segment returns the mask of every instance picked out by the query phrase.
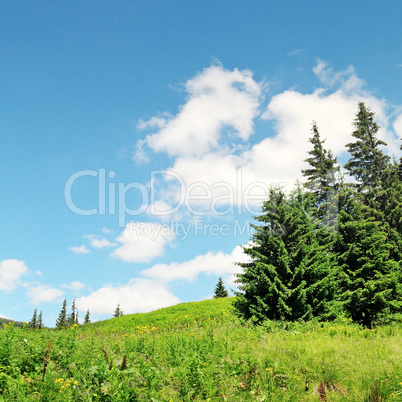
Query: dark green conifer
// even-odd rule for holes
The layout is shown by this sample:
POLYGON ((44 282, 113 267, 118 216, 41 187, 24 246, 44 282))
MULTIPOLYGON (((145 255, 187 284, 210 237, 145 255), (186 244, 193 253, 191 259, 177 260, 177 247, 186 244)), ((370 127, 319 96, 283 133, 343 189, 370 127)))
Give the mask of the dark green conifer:
POLYGON ((72 304, 71 308, 71 312, 68 317, 67 320, 67 325, 70 326, 71 326, 76 323, 76 316, 77 312, 76 309, 75 300, 74 298, 72 304))
POLYGON ((332 255, 320 246, 316 236, 316 226, 306 213, 310 207, 310 199, 305 197, 302 189, 298 187, 288 199, 282 189, 274 188, 270 189, 268 200, 263 205, 262 215, 255 218, 261 225, 253 225, 255 232, 252 238, 252 245, 244 248, 244 252, 250 257, 251 261, 247 263, 237 263, 243 268, 243 272, 237 275, 238 290, 234 304, 235 310, 239 316, 261 324, 265 319, 278 320, 305 320, 318 316, 325 318, 331 316, 332 302, 334 297, 335 285, 332 255))
POLYGON ((118 304, 115 310, 113 317, 117 317, 115 318, 123 316, 123 312, 122 309, 121 309, 119 304, 118 304))
POLYGON ((37 328, 37 309, 35 309, 31 320, 28 325, 30 329, 31 328, 33 329, 37 328))
POLYGON ((221 277, 219 277, 219 279, 215 289, 214 298, 223 298, 228 297, 228 291, 225 289, 223 281, 221 277))
POLYGON ((334 249, 338 256, 338 263, 341 269, 339 284, 339 299, 354 321, 369 327, 379 319, 393 313, 402 312, 402 274, 400 264, 392 258, 392 244, 389 240, 388 224, 375 219, 375 212, 362 203, 351 189, 347 189, 341 196, 342 209, 339 214, 338 233, 334 249))
POLYGON ((68 319, 66 309, 66 300, 64 299, 62 307, 58 317, 56 321, 56 328, 61 329, 62 329, 66 328, 68 324, 67 319, 68 319))
POLYGON ((359 110, 354 121, 354 125, 355 129, 351 135, 357 140, 352 143, 347 144, 347 149, 351 156, 349 160, 344 167, 357 181, 356 187, 363 193, 369 193, 368 196, 372 198, 372 191, 380 186, 382 175, 388 166, 390 158, 381 151, 380 145, 388 145, 383 141, 378 139, 377 134, 379 127, 374 120, 374 113, 368 109, 362 101, 358 105, 359 110))
POLYGON ((324 148, 324 142, 326 141, 321 139, 316 122, 313 122, 312 131, 313 135, 308 141, 313 145, 313 149, 307 153, 311 156, 304 161, 309 164, 309 168, 302 170, 302 174, 307 180, 304 185, 313 196, 315 209, 311 212, 320 220, 326 220, 321 223, 331 224, 337 212, 336 205, 337 200, 336 195, 339 187, 340 177, 340 168, 336 157, 334 157, 331 151, 324 148))
POLYGON ((37 328, 41 329, 43 328, 43 324, 42 311, 40 311, 40 313, 38 317, 37 324, 37 328))
POLYGON ((88 309, 85 316, 84 320, 84 324, 87 324, 91 322, 90 319, 90 314, 89 309, 88 309))

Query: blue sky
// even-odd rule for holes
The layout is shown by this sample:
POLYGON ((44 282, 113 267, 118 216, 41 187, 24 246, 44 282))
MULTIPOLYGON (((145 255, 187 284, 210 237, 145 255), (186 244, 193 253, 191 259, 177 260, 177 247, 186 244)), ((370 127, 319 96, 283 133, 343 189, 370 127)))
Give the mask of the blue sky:
POLYGON ((232 275, 238 268, 232 263, 244 259, 240 246, 250 239, 249 223, 258 212, 268 184, 278 183, 291 188, 300 173, 307 152, 312 119, 316 121, 327 144, 342 161, 347 159, 344 146, 349 141, 358 101, 363 100, 372 108, 381 127, 379 135, 389 143, 389 152, 397 155, 402 129, 402 63, 400 18, 402 6, 399 1, 332 2, 312 1, 294 2, 238 1, 168 1, 77 2, 45 1, 36 2, 8 1, 0 2, 0 101, 1 171, 0 315, 18 320, 30 320, 34 309, 42 310, 46 325, 53 326, 64 298, 70 304, 75 297, 82 318, 88 307, 94 320, 110 317, 119 302, 125 313, 145 312, 184 301, 202 300, 211 296, 219 276, 223 277, 228 288, 234 288, 232 275))

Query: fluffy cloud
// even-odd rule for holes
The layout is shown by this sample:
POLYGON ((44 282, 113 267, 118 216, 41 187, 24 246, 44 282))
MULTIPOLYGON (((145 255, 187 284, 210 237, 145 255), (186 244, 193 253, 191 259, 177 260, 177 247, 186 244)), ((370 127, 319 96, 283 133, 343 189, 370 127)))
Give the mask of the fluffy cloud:
POLYGON ((67 289, 76 291, 77 290, 81 290, 85 288, 85 284, 79 281, 74 281, 69 284, 63 284, 62 287, 67 289))
POLYGON ((203 273, 222 276, 235 273, 240 271, 240 268, 233 262, 245 262, 249 260, 247 256, 242 252, 242 247, 238 246, 229 254, 225 254, 222 252, 213 253, 213 252, 198 256, 191 260, 182 263, 160 264, 155 264, 152 268, 141 271, 141 274, 156 280, 166 282, 174 281, 182 279, 190 281, 194 281, 200 273, 203 273))
POLYGON ((35 286, 29 287, 27 291, 27 295, 30 299, 30 304, 34 305, 38 305, 44 302, 51 302, 61 297, 64 294, 61 290, 54 288, 49 285, 40 284, 35 286))
POLYGON ((69 247, 69 250, 73 252, 73 253, 80 254, 85 254, 90 253, 90 250, 88 249, 83 245, 82 245, 78 247, 77 246, 69 247))
POLYGON ((18 281, 22 276, 28 272, 28 268, 23 261, 15 259, 8 259, 0 261, 0 290, 9 291, 13 290, 17 287, 18 281))
POLYGON ((402 138, 402 115, 399 115, 395 120, 393 124, 394 129, 398 137, 402 138))
MULTIPOLYGON (((258 114, 263 86, 253 80, 250 72, 230 71, 214 66, 205 70, 185 85, 190 97, 177 115, 167 119, 163 126, 158 119, 159 129, 157 133, 146 137, 144 143, 157 152, 165 152, 173 157, 173 163, 156 185, 155 211, 162 202, 164 211, 172 210, 181 202, 183 212, 192 217, 202 210, 207 214, 219 214, 215 207, 229 205, 236 206, 240 205, 253 214, 257 213, 264 198, 269 184, 286 184, 290 189, 301 176, 300 170, 305 168, 304 161, 310 148, 311 124, 313 120, 317 122, 322 138, 326 138, 326 145, 341 159, 346 153, 345 145, 352 140, 353 122, 359 101, 364 101, 375 113, 375 119, 381 127, 379 137, 387 142, 390 153, 396 154, 400 145, 391 127, 392 108, 385 100, 376 98, 365 89, 365 84, 351 67, 339 72, 334 71, 324 62, 319 59, 313 70, 323 87, 307 94, 292 90, 285 91, 272 97, 261 116, 262 120, 272 122, 273 129, 266 138, 251 145, 244 142, 252 133, 254 120, 258 114), (235 129, 234 133, 226 129, 226 124, 235 129), (244 114, 238 115, 238 108, 246 110, 244 114), (242 123, 236 123, 236 115, 242 123), (188 208, 191 202, 194 208, 188 208)), ((394 131, 400 132, 402 124, 398 118, 394 124, 394 131)))
POLYGON ((140 313, 147 312, 164 307, 170 306, 179 303, 181 300, 171 293, 163 284, 147 279, 138 278, 130 280, 127 284, 119 286, 106 285, 96 291, 88 296, 77 298, 76 301, 77 308, 82 311, 89 309, 92 314, 113 314, 118 303, 125 314, 140 313))
POLYGON ((175 117, 157 116, 146 122, 140 121, 138 128, 158 127, 159 131, 147 136, 145 140, 138 143, 137 148, 139 152, 135 153, 134 160, 141 159, 141 150, 145 144, 155 152, 165 152, 172 156, 190 156, 202 155, 218 147, 223 132, 229 133, 229 137, 247 140, 253 131, 253 120, 257 116, 262 86, 253 79, 250 71, 240 71, 236 69, 232 71, 228 71, 217 65, 208 68, 185 84, 185 88, 188 95, 187 103, 181 107, 180 111, 175 117))
POLYGON ((116 240, 116 241, 122 245, 116 249, 111 255, 128 262, 147 262, 163 254, 166 245, 174 239, 175 235, 169 226, 155 223, 136 222, 132 221, 127 224, 123 232, 116 240))
POLYGON ((100 239, 92 239, 91 242, 91 246, 97 248, 112 247, 117 245, 116 243, 112 243, 108 240, 104 238, 100 239))

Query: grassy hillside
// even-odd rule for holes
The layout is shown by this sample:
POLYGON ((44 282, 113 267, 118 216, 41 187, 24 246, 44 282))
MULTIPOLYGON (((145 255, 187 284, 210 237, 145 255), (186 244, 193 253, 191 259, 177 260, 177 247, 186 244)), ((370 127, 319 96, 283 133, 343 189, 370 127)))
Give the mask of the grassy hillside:
POLYGON ((184 304, 146 314, 130 315, 82 327, 75 326, 66 330, 30 330, 6 325, 0 333, 0 400, 43 401, 53 400, 68 401, 191 401, 196 400, 265 401, 363 401, 402 400, 402 327, 395 324, 369 330, 346 322, 269 325, 257 328, 242 324, 231 313, 229 299, 184 304))
POLYGON ((203 322, 209 321, 222 322, 231 317, 231 299, 226 298, 197 302, 183 303, 170 307, 157 310, 149 313, 135 314, 120 317, 98 322, 92 325, 93 327, 110 331, 140 329, 144 330, 152 328, 162 330, 175 328, 178 329, 192 325, 199 325, 203 322))
POLYGON ((24 323, 4 318, 0 318, 0 327, 4 325, 2 324, 8 324, 6 325, 13 323, 15 327, 22 327, 24 323))

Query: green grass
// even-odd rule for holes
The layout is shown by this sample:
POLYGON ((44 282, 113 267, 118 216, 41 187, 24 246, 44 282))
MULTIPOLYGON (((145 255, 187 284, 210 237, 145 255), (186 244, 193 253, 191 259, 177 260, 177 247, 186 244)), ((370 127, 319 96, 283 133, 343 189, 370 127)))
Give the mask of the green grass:
POLYGON ((11 401, 183 401, 203 400, 218 401, 320 401, 320 393, 329 401, 371 401, 402 400, 402 325, 391 324, 368 330, 342 320, 332 323, 279 324, 274 323, 258 328, 243 324, 233 316, 229 299, 182 304, 146 314, 130 315, 81 327, 58 331, 49 329, 33 330, 6 325, 0 333, 0 400, 11 401), (44 374, 44 354, 50 341, 50 358, 44 374))

